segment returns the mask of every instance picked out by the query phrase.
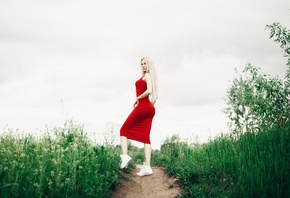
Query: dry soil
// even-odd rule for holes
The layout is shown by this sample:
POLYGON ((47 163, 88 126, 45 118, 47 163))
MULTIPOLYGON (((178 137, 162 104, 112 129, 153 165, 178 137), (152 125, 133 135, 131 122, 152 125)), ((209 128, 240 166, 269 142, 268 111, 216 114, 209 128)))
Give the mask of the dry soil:
POLYGON ((131 172, 133 173, 128 174, 124 172, 122 174, 122 178, 120 179, 120 183, 117 187, 113 194, 112 198, 173 198, 180 197, 182 193, 182 190, 176 179, 170 177, 165 173, 163 168, 159 167, 152 167, 153 173, 152 175, 148 176, 141 177, 136 174, 139 170, 141 166, 139 165, 131 172))

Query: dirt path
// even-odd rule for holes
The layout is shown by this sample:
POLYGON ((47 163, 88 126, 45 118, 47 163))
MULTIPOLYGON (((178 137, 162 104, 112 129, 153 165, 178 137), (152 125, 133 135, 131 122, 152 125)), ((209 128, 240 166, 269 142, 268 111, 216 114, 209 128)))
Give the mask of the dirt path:
POLYGON ((171 178, 166 174, 162 168, 158 167, 152 167, 153 174, 149 176, 140 177, 136 174, 139 170, 140 166, 137 166, 130 175, 123 172, 123 178, 121 179, 121 183, 117 188, 112 197, 113 198, 175 198, 181 196, 182 190, 175 179, 171 178))

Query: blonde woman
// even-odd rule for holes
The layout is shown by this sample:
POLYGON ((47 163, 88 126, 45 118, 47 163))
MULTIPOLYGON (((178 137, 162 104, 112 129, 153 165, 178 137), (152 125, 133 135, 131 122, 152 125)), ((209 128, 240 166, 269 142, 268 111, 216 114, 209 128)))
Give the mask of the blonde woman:
POLYGON ((122 151, 121 158, 121 169, 127 167, 129 163, 132 159, 128 154, 128 139, 130 139, 144 143, 144 147, 145 163, 137 175, 142 176, 151 175, 153 172, 150 165, 151 157, 151 149, 150 134, 152 122, 153 118, 155 114, 155 110, 154 105, 157 99, 157 83, 155 70, 154 66, 152 62, 148 57, 141 58, 141 78, 135 82, 136 90, 136 97, 135 101, 133 105, 133 110, 127 118, 122 126, 120 130, 120 139, 122 151))

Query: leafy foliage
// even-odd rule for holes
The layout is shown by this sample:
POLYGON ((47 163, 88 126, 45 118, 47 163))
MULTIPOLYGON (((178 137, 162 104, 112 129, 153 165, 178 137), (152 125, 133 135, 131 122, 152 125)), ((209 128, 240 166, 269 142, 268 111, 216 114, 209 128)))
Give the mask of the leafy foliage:
POLYGON ((269 127, 274 123, 278 123, 282 126, 289 119, 290 105, 289 97, 290 93, 290 87, 280 79, 278 77, 274 77, 264 74, 260 74, 259 68, 255 67, 248 63, 243 71, 245 75, 234 79, 232 84, 228 90, 227 95, 227 103, 228 107, 223 110, 227 115, 229 119, 229 126, 233 131, 241 133, 249 131, 259 132, 262 125, 269 127))
POLYGON ((113 188, 119 175, 119 156, 120 150, 113 147, 105 146, 94 146, 90 141, 84 132, 82 125, 72 121, 67 121, 63 127, 54 128, 41 139, 37 139, 31 136, 21 137, 17 137, 10 131, 4 131, 4 134, 0 138, 0 197, 80 197, 110 197, 110 189, 113 188), (53 137, 48 134, 54 133, 53 137))
POLYGON ((266 29, 270 30, 270 38, 274 38, 274 41, 278 43, 280 43, 280 48, 282 48, 284 54, 285 55, 283 56, 288 58, 288 61, 286 65, 288 66, 288 69, 286 75, 286 79, 288 79, 289 81, 290 75, 290 30, 287 30, 287 28, 282 26, 280 23, 274 22, 273 24, 267 25, 266 24, 266 29))
POLYGON ((290 100, 289 102, 290 94, 290 31, 283 27, 278 23, 274 23, 271 25, 267 25, 266 28, 270 30, 270 38, 275 37, 274 41, 279 43, 284 52, 284 56, 288 58, 288 62, 287 63, 288 69, 285 76, 285 80, 280 79, 277 77, 272 77, 266 74, 261 74, 260 70, 261 69, 250 64, 246 65, 242 75, 240 77, 236 77, 233 81, 227 92, 227 106, 224 110, 229 119, 229 126, 235 133, 243 133, 247 131, 259 132, 262 126, 270 127, 275 123, 279 123, 282 128, 284 124, 290 117, 290 100))

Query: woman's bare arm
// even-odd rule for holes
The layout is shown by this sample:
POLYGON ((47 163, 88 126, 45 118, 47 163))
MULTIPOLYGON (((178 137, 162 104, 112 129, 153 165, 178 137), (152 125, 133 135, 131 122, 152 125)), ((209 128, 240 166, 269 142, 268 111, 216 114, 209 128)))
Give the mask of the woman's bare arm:
POLYGON ((147 96, 151 94, 152 92, 152 86, 151 77, 149 73, 146 73, 145 76, 145 80, 147 87, 147 88, 142 94, 137 97, 134 103, 133 107, 135 108, 138 104, 139 101, 138 100, 147 96))

